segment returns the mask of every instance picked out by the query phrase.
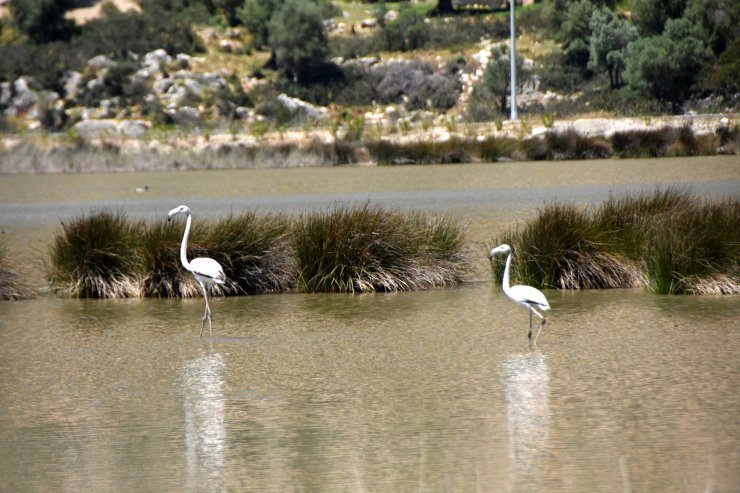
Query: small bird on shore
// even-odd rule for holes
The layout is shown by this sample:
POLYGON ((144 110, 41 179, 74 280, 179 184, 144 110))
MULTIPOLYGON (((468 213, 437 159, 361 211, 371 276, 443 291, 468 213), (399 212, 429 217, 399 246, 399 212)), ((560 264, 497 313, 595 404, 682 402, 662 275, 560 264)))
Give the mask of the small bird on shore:
POLYGON ((185 205, 182 205, 171 210, 168 214, 168 223, 175 216, 179 214, 186 214, 187 218, 186 225, 181 245, 180 256, 181 262, 184 268, 191 272, 201 287, 205 301, 205 312, 202 322, 200 337, 202 338, 204 327, 207 320, 209 327, 209 332, 212 338, 212 322, 211 311, 209 306, 207 292, 213 284, 224 285, 226 281, 226 278, 222 267, 216 260, 205 257, 200 257, 188 262, 187 255, 187 244, 192 222, 192 216, 190 208, 185 205))
POLYGON ((495 255, 501 253, 507 254, 506 262, 502 281, 503 291, 511 300, 530 311, 530 326, 528 336, 531 342, 532 328, 532 314, 536 315, 541 319, 541 323, 534 341, 535 346, 542 328, 546 323, 546 318, 535 309, 536 308, 545 311, 551 308, 544 294, 536 288, 526 285, 520 285, 510 286, 509 275, 511 260, 511 247, 505 243, 491 250, 489 258, 492 262, 495 255))

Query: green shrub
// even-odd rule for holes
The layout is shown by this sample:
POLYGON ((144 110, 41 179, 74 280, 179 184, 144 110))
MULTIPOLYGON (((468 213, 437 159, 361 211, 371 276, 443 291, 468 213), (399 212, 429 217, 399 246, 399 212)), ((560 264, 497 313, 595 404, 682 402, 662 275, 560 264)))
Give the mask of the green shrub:
POLYGON ((672 128, 665 127, 655 130, 641 130, 617 132, 610 138, 615 155, 622 158, 639 157, 661 157, 666 155, 666 150, 669 144, 675 141, 675 134, 672 128))
POLYGON ((645 253, 650 287, 654 292, 666 294, 694 293, 699 294, 727 294, 740 292, 740 202, 736 199, 712 203, 693 198, 669 213, 659 217, 650 225, 647 249, 645 253))
POLYGON ((446 164, 471 162, 475 160, 468 151, 468 140, 454 138, 447 141, 441 142, 422 141, 405 144, 397 143, 381 140, 367 142, 366 146, 372 158, 379 164, 446 164))

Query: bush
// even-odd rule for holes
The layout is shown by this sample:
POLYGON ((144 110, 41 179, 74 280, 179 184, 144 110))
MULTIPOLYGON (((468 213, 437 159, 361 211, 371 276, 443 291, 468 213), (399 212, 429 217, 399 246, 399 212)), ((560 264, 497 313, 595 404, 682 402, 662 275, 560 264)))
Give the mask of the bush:
MULTIPOLYGON (((428 217, 415 213, 404 214, 367 205, 346 209, 337 208, 330 214, 309 214, 299 222, 282 215, 261 215, 245 213, 213 221, 196 221, 192 228, 188 248, 188 258, 211 257, 221 264, 228 280, 224 287, 213 287, 217 294, 279 293, 295 290, 300 279, 302 290, 355 292, 422 289, 459 283, 468 268, 463 246, 463 230, 453 221, 445 217, 428 217)), ((159 220, 151 224, 128 221, 122 213, 103 211, 89 214, 63 224, 63 232, 56 236, 47 267, 47 277, 53 292, 64 296, 110 298, 141 296, 188 297, 201 295, 201 291, 193 276, 182 267, 179 254, 184 225, 159 220)), ((0 250, 0 282, 5 274, 0 250)))
POLYGON ((688 96, 704 62, 709 59, 710 53, 697 30, 687 19, 668 20, 663 35, 640 39, 631 44, 626 62, 625 78, 628 90, 639 95, 652 97, 664 102, 669 102, 675 105, 684 101, 688 96))
MULTIPOLYGON (((573 205, 563 204, 554 204, 545 207, 536 218, 528 222, 520 229, 510 231, 501 236, 495 243, 509 243, 516 257, 516 269, 511 278, 523 283, 544 288, 581 289, 631 287, 645 283, 637 268, 629 261, 618 254, 602 251, 596 240, 598 233, 588 215, 573 205)), ((503 263, 499 260, 494 265, 494 273, 498 280, 503 273, 503 263)))
POLYGON ((51 251, 47 275, 52 292, 68 297, 91 298, 113 298, 136 297, 141 295, 141 280, 138 275, 140 254, 138 239, 141 233, 141 224, 128 222, 122 212, 99 211, 62 224, 62 232, 56 236, 51 251))
POLYGON ((0 241, 0 300, 16 300, 29 298, 34 295, 34 290, 30 286, 20 269, 24 268, 9 258, 8 247, 4 241, 0 241))
MULTIPOLYGON (((512 277, 523 283, 544 287, 572 289, 649 286, 653 292, 674 294, 685 293, 701 294, 740 293, 740 249, 740 201, 733 199, 718 201, 705 201, 675 189, 658 189, 652 193, 609 199, 593 210, 578 209, 574 205, 558 204, 546 206, 535 219, 496 238, 493 244, 506 243, 512 245, 517 260, 512 277)), ((497 278, 502 274, 503 266, 500 261, 493 266, 497 278)))
POLYGON ((376 88, 379 102, 383 104, 404 103, 408 109, 436 108, 441 109, 448 109, 455 104, 461 90, 460 82, 455 78, 449 78, 435 72, 431 64, 418 61, 405 62, 399 61, 386 64, 373 68, 373 72, 380 79, 376 88))
POLYGON ((731 97, 740 93, 740 36, 726 49, 715 63, 704 71, 700 81, 703 89, 707 91, 712 91, 727 97, 731 97))
POLYGON ((27 35, 33 43, 41 44, 59 40, 66 40, 74 33, 75 27, 73 22, 65 18, 66 12, 72 8, 73 4, 72 0, 14 0, 10 5, 10 12, 12 21, 17 30, 27 35))
POLYGON ((347 208, 337 208, 327 213, 315 213, 303 217, 296 231, 293 242, 298 268, 299 290, 306 292, 347 292, 404 291, 458 284, 467 268, 463 249, 464 237, 462 229, 447 217, 427 217, 419 213, 404 214, 367 204, 347 208))
MULTIPOLYGON (((199 221, 194 223, 188 246, 188 258, 205 257, 213 258, 222 265, 228 281, 227 286, 217 288, 227 293, 261 294, 289 291, 295 287, 295 271, 293 259, 287 241, 290 223, 284 216, 259 216, 254 213, 244 213, 240 215, 231 215, 216 221, 199 221)), ((150 296, 183 297, 200 296, 201 292, 191 273, 185 270, 180 261, 180 245, 184 228, 183 224, 174 224, 161 220, 146 228, 142 240, 144 283, 145 293, 150 296)))
POLYGON ((397 19, 382 28, 380 35, 383 43, 383 49, 389 51, 410 51, 419 49, 425 46, 429 38, 429 34, 423 16, 414 9, 407 6, 401 9, 397 19))
POLYGON ((274 53, 278 68, 287 79, 302 82, 314 79, 314 70, 326 62, 329 53, 328 44, 324 30, 322 12, 320 7, 311 1, 297 0, 285 0, 284 4, 271 18, 268 24, 269 34, 268 38, 269 44, 274 53))

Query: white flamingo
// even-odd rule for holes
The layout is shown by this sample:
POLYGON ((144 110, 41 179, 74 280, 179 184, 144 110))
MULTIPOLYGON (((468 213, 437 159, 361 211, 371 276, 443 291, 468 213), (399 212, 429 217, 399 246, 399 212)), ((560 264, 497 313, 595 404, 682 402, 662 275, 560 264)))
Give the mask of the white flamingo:
POLYGON ((188 262, 187 255, 187 244, 192 222, 192 217, 191 210, 185 204, 171 210, 168 214, 168 221, 171 221, 172 217, 179 214, 187 214, 187 218, 186 225, 181 245, 180 256, 183 267, 192 273, 202 289, 205 302, 205 312, 202 322, 200 337, 202 337, 203 331, 206 321, 208 321, 209 328, 209 332, 212 338, 212 332, 211 311, 208 302, 207 292, 213 284, 224 285, 226 280, 225 275, 221 266, 216 260, 210 258, 200 257, 188 262))
POLYGON ((511 247, 505 243, 491 250, 489 257, 492 261, 495 255, 501 253, 507 254, 506 262, 502 282, 504 293, 514 302, 526 308, 530 311, 530 329, 527 337, 531 340, 532 330, 532 314, 537 315, 542 321, 538 330, 534 343, 535 344, 542 328, 546 322, 545 317, 536 310, 535 307, 545 311, 551 308, 544 294, 536 288, 526 285, 520 285, 510 286, 509 275, 511 260, 511 247))

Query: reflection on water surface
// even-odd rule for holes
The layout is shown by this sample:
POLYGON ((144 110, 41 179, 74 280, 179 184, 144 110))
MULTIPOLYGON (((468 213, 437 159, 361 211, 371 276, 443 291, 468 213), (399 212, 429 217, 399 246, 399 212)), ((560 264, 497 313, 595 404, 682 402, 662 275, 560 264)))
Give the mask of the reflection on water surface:
POLYGON ((655 297, 640 290, 548 293, 553 309, 535 350, 528 348, 526 314, 490 283, 473 283, 461 288, 425 292, 359 296, 291 295, 214 299, 214 339, 198 339, 201 300, 159 300, 97 301, 42 299, 2 305, 0 365, 0 474, 8 491, 220 490, 273 491, 646 491, 735 491, 740 481, 736 466, 740 441, 736 411, 740 405, 740 370, 736 356, 740 348, 740 298, 655 297))

